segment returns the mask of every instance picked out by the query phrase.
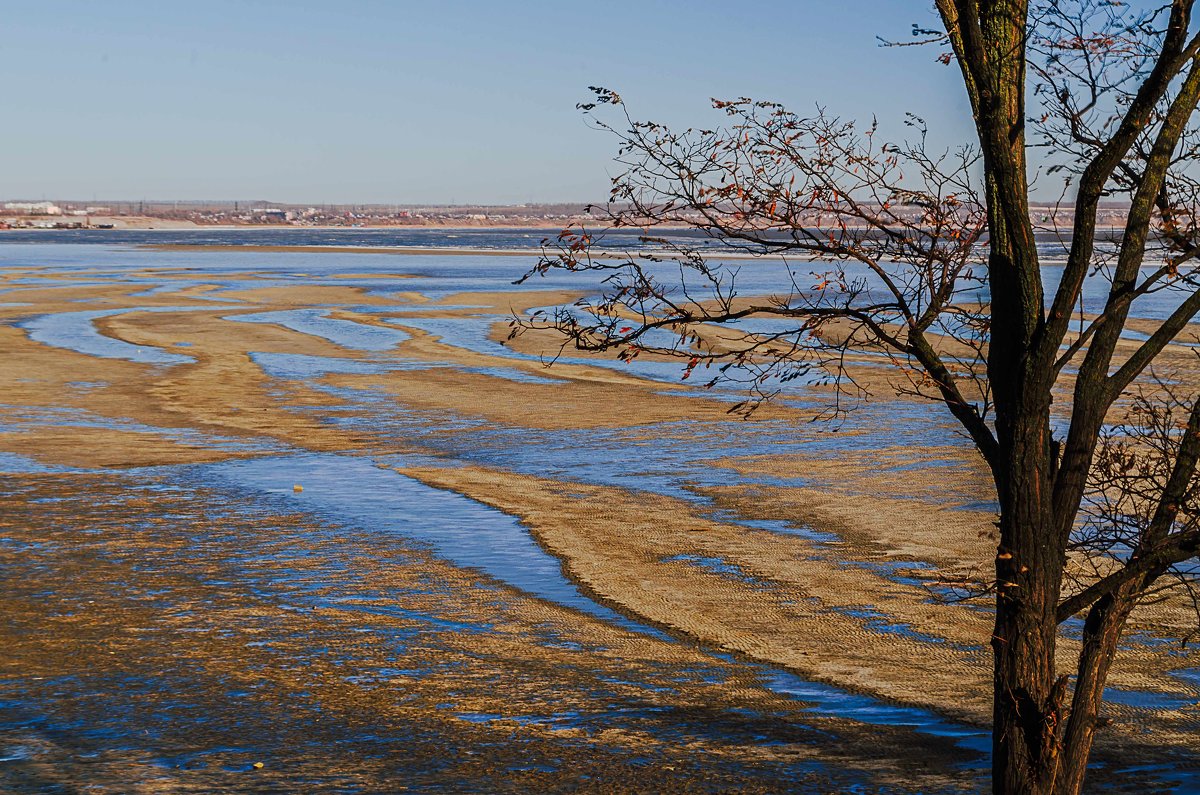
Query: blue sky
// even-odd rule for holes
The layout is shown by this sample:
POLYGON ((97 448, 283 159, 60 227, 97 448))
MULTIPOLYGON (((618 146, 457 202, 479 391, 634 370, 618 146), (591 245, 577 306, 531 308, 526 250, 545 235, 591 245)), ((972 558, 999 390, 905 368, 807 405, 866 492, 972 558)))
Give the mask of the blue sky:
POLYGON ((32 198, 270 199, 292 202, 366 203, 588 201, 606 196, 613 140, 587 127, 574 107, 596 83, 622 92, 633 114, 681 125, 714 123, 707 98, 747 95, 805 110, 818 103, 843 116, 878 116, 885 129, 898 130, 906 109, 927 117, 937 142, 968 141, 971 124, 956 69, 935 63, 935 48, 879 48, 875 35, 906 38, 913 22, 933 23, 931 3, 920 0, 874 0, 769 2, 625 2, 407 0, 143 2, 43 0, 8 6, 0 21, 4 124, 0 125, 0 196, 32 198))

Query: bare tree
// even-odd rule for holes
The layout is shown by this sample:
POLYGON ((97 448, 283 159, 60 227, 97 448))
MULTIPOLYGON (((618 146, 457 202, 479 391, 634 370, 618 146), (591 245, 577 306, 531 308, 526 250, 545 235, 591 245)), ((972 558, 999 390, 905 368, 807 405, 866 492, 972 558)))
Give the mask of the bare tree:
POLYGON ((992 473, 1000 510, 995 576, 993 785, 996 793, 1078 793, 1083 783, 1108 670, 1132 609, 1169 583, 1190 581, 1184 564, 1200 551, 1197 461, 1200 457, 1200 402, 1195 394, 1145 385, 1151 367, 1200 310, 1195 268, 1198 142, 1191 120, 1200 96, 1200 37, 1193 30, 1193 0, 1142 11, 1108 0, 935 0, 943 30, 914 29, 915 42, 945 46, 939 61, 958 64, 974 115, 978 141, 958 151, 932 153, 921 120, 910 116, 911 143, 883 143, 874 124, 864 129, 819 110, 805 117, 767 101, 713 101, 726 118, 719 128, 677 130, 630 117, 617 93, 601 88, 583 110, 620 140, 610 203, 598 210, 606 227, 682 226, 701 233, 706 245, 686 247, 646 236, 661 253, 600 257, 604 236, 565 229, 529 274, 586 270, 605 275, 601 296, 516 324, 516 329, 552 326, 583 351, 617 350, 626 360, 647 353, 685 357, 683 377, 701 371, 708 386, 737 377, 751 382, 753 395, 735 410, 749 412, 782 380, 819 371, 846 393, 857 390, 849 360, 857 352, 883 353, 900 374, 899 391, 939 400, 964 428, 992 473), (1062 279, 1047 291, 1030 203, 1028 148, 1043 148, 1041 181, 1063 180, 1059 217, 1070 219, 1062 279), (705 256, 730 251, 824 265, 811 279, 789 265, 789 283, 774 295, 742 297, 734 286, 736 271, 705 256), (1137 301, 1177 290, 1170 313, 1134 346, 1125 332, 1137 301), (1085 615, 1081 653, 1072 677, 1056 668, 1055 650, 1064 620, 1085 615), (1107 239, 1098 234, 1098 213, 1106 196, 1129 200, 1123 230, 1107 239), (769 330, 717 342, 702 329, 764 317, 777 319, 769 330), (1104 284, 1104 306, 1090 313, 1082 311, 1087 279, 1104 284), (615 105, 616 125, 595 113, 615 105))

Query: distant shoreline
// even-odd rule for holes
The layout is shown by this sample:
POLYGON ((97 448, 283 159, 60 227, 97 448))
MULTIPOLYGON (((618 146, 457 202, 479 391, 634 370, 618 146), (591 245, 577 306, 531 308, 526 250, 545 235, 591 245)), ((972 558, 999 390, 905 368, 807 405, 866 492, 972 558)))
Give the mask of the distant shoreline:
MULTIPOLYGON (((30 232, 94 232, 98 233, 157 232, 204 232, 277 231, 281 233, 326 232, 386 232, 431 231, 466 232, 511 231, 541 231, 555 234, 565 229, 589 228, 593 230, 621 234, 642 234, 653 237, 656 232, 698 231, 696 227, 683 224, 657 225, 649 228, 632 226, 610 228, 598 224, 588 227, 575 220, 562 224, 543 225, 507 224, 494 225, 462 224, 420 224, 356 226, 332 225, 220 224, 204 225, 166 220, 144 218, 133 224, 101 228, 97 226, 68 228, 38 227, 14 227, 0 230, 0 234, 30 232)), ((1040 237, 1051 236, 1069 239, 1074 231, 1070 226, 1062 228, 1035 227, 1035 235, 1040 237)), ((1099 234, 1119 234, 1124 227, 1108 225, 1095 228, 1099 234)))
POLYGON ((233 251, 248 253, 315 253, 411 255, 476 255, 499 256, 536 256, 541 253, 540 249, 501 249, 495 248, 382 246, 378 247, 359 246, 269 245, 187 244, 144 244, 137 247, 146 250, 188 252, 233 251))
MULTIPOLYGON (((136 245, 137 249, 170 252, 187 252, 206 253, 217 252, 260 253, 360 254, 380 254, 398 256, 472 256, 539 257, 543 252, 538 248, 476 248, 468 247, 370 246, 254 245, 216 244, 162 244, 149 243, 136 245)), ((624 259, 630 255, 656 254, 662 256, 665 252, 655 249, 640 249, 627 251, 594 251, 589 254, 592 259, 624 259)), ((708 257, 713 260, 763 260, 772 259, 771 255, 715 252, 708 257)), ((792 259, 807 259, 799 255, 792 255, 792 259)))
MULTIPOLYGON (((364 232, 371 231, 428 231, 433 230, 456 231, 512 231, 516 230, 558 232, 567 228, 578 228, 575 224, 544 226, 507 225, 494 226, 429 224, 360 226, 328 225, 299 226, 266 224, 210 225, 183 224, 171 225, 171 221, 164 221, 162 225, 146 226, 135 225, 104 228, 96 226, 69 228, 37 227, 16 227, 0 230, 0 234, 31 232, 93 232, 97 233, 156 232, 188 232, 273 231, 292 233, 322 231, 364 232)), ((654 228, 666 231, 678 231, 692 228, 684 226, 660 226, 654 228)), ((632 231, 635 227, 627 227, 632 231)))

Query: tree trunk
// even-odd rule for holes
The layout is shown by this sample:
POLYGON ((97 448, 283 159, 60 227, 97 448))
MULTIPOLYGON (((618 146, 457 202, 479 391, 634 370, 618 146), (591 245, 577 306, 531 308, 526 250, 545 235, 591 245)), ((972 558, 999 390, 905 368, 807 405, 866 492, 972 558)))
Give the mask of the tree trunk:
POLYGON ((1037 489, 1017 489, 1002 512, 1000 552, 997 559, 997 615, 992 643, 994 655, 993 791, 997 795, 1079 795, 1082 790, 1103 700, 1104 687, 1121 635, 1145 583, 1138 579, 1101 598, 1089 611, 1084 628, 1075 686, 1069 710, 1065 708, 1068 676, 1056 676, 1055 649, 1058 627, 1056 612, 1060 594, 1063 552, 1055 542, 1055 524, 1049 511, 1037 515, 1037 489))
POLYGON ((1050 506, 1049 484, 1053 482, 1048 423, 1035 418, 1038 412, 1027 406, 1023 417, 1013 424, 1012 446, 1007 457, 1009 468, 1001 494, 1000 543, 996 561, 997 609, 993 638, 994 664, 993 789, 996 795, 1036 795, 1055 792, 1066 677, 1056 678, 1055 657, 1057 626, 1056 612, 1061 586, 1063 553, 1050 506))
POLYGON ((993 788, 995 795, 1030 795, 1053 792, 1059 753, 1059 727, 1067 679, 1055 677, 1055 623, 1052 616, 1047 618, 1041 598, 1013 592, 1028 588, 1051 590, 1053 584, 1037 581, 1045 577, 1027 577, 1013 586, 1001 581, 993 639, 994 661, 993 788))

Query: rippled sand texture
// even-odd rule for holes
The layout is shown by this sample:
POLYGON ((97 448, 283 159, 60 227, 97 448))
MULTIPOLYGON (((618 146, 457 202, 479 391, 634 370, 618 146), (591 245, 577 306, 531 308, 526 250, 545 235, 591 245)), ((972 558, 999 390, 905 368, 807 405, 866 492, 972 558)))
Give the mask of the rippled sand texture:
MULTIPOLYGON (((517 256, 388 255, 274 247, 208 251, 7 244, 0 254, 0 587, 8 619, 0 627, 0 788, 21 791, 149 792, 482 790, 971 792, 983 785, 990 696, 988 604, 942 604, 938 582, 987 563, 994 549, 987 478, 966 443, 931 405, 877 398, 837 428, 814 422, 829 394, 799 383, 748 423, 725 414, 734 393, 707 393, 680 381, 678 363, 648 361, 629 366, 568 351, 549 369, 556 341, 535 335, 504 345, 509 315, 574 300, 587 285, 548 280, 520 290, 510 284, 529 264, 517 256)), ((1108 726, 1098 743, 1097 791, 1195 791, 1200 683, 1196 653, 1161 639, 1196 618, 1171 600, 1143 610, 1112 674, 1108 726)), ((864 380, 886 384, 869 357, 858 363, 864 380)), ((1061 647, 1064 666, 1078 653, 1070 638, 1061 647)))

